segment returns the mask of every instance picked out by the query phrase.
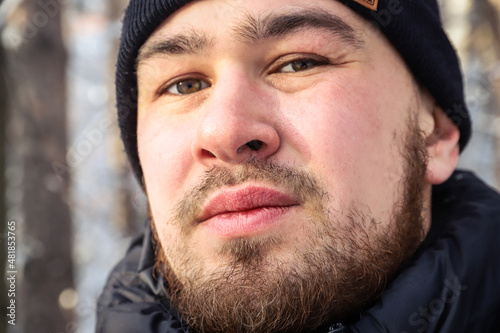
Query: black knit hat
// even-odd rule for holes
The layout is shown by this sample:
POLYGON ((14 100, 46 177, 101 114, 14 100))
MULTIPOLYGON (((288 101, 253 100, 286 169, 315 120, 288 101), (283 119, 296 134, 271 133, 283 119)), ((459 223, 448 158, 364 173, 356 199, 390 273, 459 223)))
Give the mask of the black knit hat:
MULTIPOLYGON (((464 99, 462 76, 456 53, 442 28, 437 0, 338 0, 378 27, 403 57, 417 81, 426 87, 449 117, 460 129, 460 150, 465 147, 471 135, 471 122, 464 99)), ((131 0, 125 14, 116 72, 116 90, 119 126, 126 151, 134 173, 142 185, 142 172, 137 149, 137 84, 135 65, 139 50, 153 32, 167 17, 191 0, 131 0)))

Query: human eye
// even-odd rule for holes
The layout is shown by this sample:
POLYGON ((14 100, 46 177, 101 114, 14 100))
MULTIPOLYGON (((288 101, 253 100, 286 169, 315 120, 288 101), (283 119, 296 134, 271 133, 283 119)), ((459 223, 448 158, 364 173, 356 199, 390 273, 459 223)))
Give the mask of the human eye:
POLYGON ((290 60, 286 59, 282 59, 281 63, 278 66, 276 73, 294 73, 306 71, 321 66, 328 64, 328 60, 321 58, 299 58, 290 60))
POLYGON ((186 79, 181 79, 171 84, 167 84, 159 89, 158 95, 168 94, 175 95, 187 95, 191 94, 196 93, 202 90, 210 87, 210 84, 204 80, 197 78, 184 78, 186 79))

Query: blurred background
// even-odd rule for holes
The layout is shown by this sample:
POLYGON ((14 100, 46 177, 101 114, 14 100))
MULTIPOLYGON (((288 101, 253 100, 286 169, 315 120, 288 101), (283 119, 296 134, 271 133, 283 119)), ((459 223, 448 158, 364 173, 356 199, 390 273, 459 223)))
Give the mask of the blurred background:
MULTIPOLYGON (((6 281, 7 248, 6 244, 7 222, 14 221, 16 226, 16 326, 9 325, 3 309, 0 318, 0 332, 74 333, 94 331, 97 298, 112 267, 123 255, 131 238, 145 222, 146 200, 129 170, 117 127, 114 103, 114 68, 123 12, 128 0, 2 0, 0 6, 0 173, 0 258, 2 281, 6 281)), ((461 158, 460 167, 476 171, 491 187, 500 187, 500 0, 441 0, 442 15, 447 31, 460 54, 465 75, 467 100, 474 124, 473 139, 461 158)), ((0 282, 1 309, 7 308, 7 285, 0 282)))

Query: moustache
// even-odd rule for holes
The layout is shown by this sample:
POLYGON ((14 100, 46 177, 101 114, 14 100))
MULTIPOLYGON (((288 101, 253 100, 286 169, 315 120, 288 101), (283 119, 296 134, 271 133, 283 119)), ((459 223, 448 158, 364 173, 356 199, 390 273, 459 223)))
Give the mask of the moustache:
POLYGON ((263 161, 254 159, 250 159, 246 163, 230 168, 222 166, 215 166, 205 172, 199 183, 185 193, 181 199, 176 203, 174 211, 174 222, 187 232, 195 221, 208 197, 222 187, 228 187, 240 185, 250 181, 257 181, 294 196, 302 202, 319 203, 327 196, 327 193, 320 184, 318 177, 314 175, 312 171, 279 164, 269 161, 263 161))

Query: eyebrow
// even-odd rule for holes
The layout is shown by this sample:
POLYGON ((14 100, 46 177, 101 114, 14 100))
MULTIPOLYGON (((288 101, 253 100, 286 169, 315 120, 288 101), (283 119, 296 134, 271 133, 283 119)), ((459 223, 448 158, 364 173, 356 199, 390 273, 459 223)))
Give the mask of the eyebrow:
MULTIPOLYGON (((286 13, 275 13, 262 17, 257 17, 247 14, 240 24, 236 26, 232 29, 235 37, 246 44, 253 45, 260 41, 275 38, 282 38, 307 29, 322 30, 326 31, 346 43, 356 48, 360 48, 363 44, 363 40, 358 35, 355 29, 341 18, 324 10, 317 8, 303 8, 294 12, 286 13)), ((212 44, 210 39, 202 32, 193 28, 188 32, 170 36, 146 43, 141 49, 136 64, 142 62, 158 54, 174 56, 202 53, 205 50, 212 44)))
POLYGON ((196 54, 201 52, 211 44, 208 38, 202 33, 192 29, 189 33, 170 36, 167 38, 159 40, 154 40, 150 43, 146 43, 140 50, 136 62, 138 64, 158 54, 171 55, 175 55, 196 54))
POLYGON ((358 47, 364 43, 358 36, 354 28, 338 16, 318 8, 301 8, 300 11, 282 14, 271 14, 260 19, 247 14, 243 24, 234 29, 237 36, 249 43, 255 43, 263 39, 276 38, 281 38, 299 31, 309 29, 324 30, 340 38, 345 42, 358 47))

